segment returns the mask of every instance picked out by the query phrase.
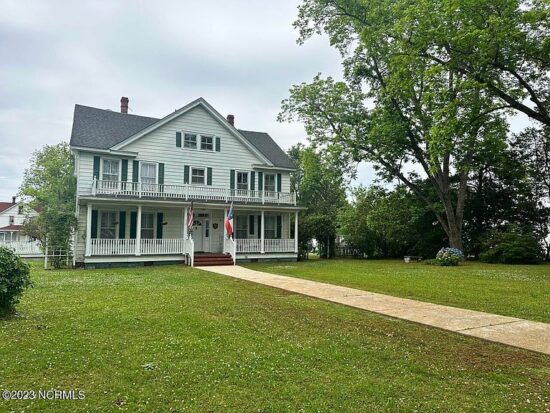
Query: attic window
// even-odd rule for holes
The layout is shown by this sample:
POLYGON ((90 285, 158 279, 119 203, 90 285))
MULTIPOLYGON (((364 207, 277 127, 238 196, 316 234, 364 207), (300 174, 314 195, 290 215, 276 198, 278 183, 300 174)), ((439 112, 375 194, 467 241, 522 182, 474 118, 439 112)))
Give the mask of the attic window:
POLYGON ((196 149, 197 147, 197 135, 195 134, 190 134, 186 133, 184 136, 184 147, 187 148, 196 149))
POLYGON ((201 136, 201 150, 204 150, 213 151, 214 147, 213 146, 213 137, 211 136, 201 136))

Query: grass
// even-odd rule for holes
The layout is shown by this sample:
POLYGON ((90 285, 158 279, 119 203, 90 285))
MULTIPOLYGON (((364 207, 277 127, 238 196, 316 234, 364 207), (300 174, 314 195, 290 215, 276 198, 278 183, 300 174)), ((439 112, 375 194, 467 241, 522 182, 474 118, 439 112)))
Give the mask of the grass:
POLYGON ((85 400, 63 401, 0 401, 0 411, 178 411, 278 412, 283 411, 541 411, 549 409, 548 389, 550 370, 550 357, 385 317, 182 266, 147 267, 136 269, 45 271, 34 266, 32 271, 35 287, 27 292, 18 308, 21 316, 0 320, 0 390, 75 389, 85 391, 85 400))
POLYGON ((456 267, 444 267, 428 265, 424 263, 405 263, 401 260, 367 260, 347 259, 329 260, 316 259, 308 261, 295 263, 262 263, 246 265, 252 269, 334 284, 407 298, 510 316, 546 322, 550 322, 550 265, 503 265, 466 262, 456 267))

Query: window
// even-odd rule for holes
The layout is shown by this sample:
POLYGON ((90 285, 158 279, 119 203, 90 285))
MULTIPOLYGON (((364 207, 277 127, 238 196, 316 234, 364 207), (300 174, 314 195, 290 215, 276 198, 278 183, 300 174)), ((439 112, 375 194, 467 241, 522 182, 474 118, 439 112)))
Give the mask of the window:
POLYGON ((246 172, 237 172, 237 189, 240 190, 248 190, 248 173, 246 172))
POLYGON ((276 220, 276 216, 270 215, 266 215, 264 219, 265 219, 265 224, 264 237, 267 239, 275 239, 276 237, 276 227, 277 223, 276 220))
POLYGON ((23 208, 22 204, 21 206, 20 204, 18 207, 18 214, 21 215, 24 213, 23 208))
POLYGON ((112 211, 102 211, 100 217, 100 233, 99 238, 106 239, 116 239, 116 233, 115 229, 116 223, 116 213, 112 211))
POLYGON ((9 216, 9 225, 14 225, 15 221, 15 217, 13 216, 9 216))
POLYGON ((196 149, 197 147, 197 135, 195 134, 190 134, 186 133, 184 136, 184 147, 187 148, 196 149))
POLYGON ((143 190, 153 190, 152 186, 156 184, 156 177, 157 165, 154 163, 141 163, 141 181, 143 185, 143 190))
POLYGON ((213 137, 211 136, 201 136, 201 150, 204 150, 213 151, 213 137))
POLYGON ((276 178, 275 174, 266 174, 264 178, 264 190, 267 192, 275 192, 276 190, 276 178))
POLYGON ((150 213, 146 213, 141 215, 141 238, 144 239, 153 239, 154 237, 154 214, 150 213))
POLYGON ((191 168, 191 183, 194 184, 204 185, 205 183, 205 169, 203 168, 191 168))
POLYGON ((119 180, 119 161, 111 159, 103 159, 103 163, 102 180, 111 182, 119 180))
POLYGON ((209 238, 210 232, 210 220, 206 219, 208 220, 205 220, 205 224, 204 235, 205 238, 209 238))
POLYGON ((248 232, 247 227, 247 218, 249 218, 245 215, 239 215, 237 216, 236 217, 236 238, 241 239, 246 239, 247 237, 248 232))

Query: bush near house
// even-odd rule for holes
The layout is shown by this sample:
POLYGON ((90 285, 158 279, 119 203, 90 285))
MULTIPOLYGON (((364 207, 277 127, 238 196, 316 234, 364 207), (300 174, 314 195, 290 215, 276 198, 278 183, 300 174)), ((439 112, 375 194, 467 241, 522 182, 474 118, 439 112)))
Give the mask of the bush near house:
POLYGON ((32 286, 30 275, 29 265, 21 260, 11 249, 0 247, 0 315, 14 311, 14 307, 19 301, 19 299, 25 289, 32 286))
POLYGON ((484 252, 480 254, 480 260, 489 263, 516 264, 540 264, 543 259, 543 254, 539 243, 532 232, 523 232, 516 228, 511 228, 503 232, 492 232, 485 241, 484 252))

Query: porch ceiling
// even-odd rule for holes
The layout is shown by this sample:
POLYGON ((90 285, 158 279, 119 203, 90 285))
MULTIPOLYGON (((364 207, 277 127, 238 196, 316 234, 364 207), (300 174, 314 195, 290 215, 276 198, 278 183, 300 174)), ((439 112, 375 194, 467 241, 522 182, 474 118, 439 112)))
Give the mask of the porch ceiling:
MULTIPOLYGON (((95 196, 96 197, 79 197, 79 204, 83 206, 91 203, 95 205, 115 205, 120 207, 124 206, 131 207, 137 207, 138 205, 159 207, 166 208, 183 208, 191 205, 191 201, 158 200, 142 199, 124 199, 111 197, 103 198, 95 196)), ((298 206, 288 205, 270 205, 238 203, 234 202, 233 205, 234 209, 256 211, 290 212, 295 211, 305 210, 306 208, 298 206)), ((193 204, 194 209, 216 209, 223 210, 230 207, 231 203, 207 202, 200 202, 194 201, 193 204)))

